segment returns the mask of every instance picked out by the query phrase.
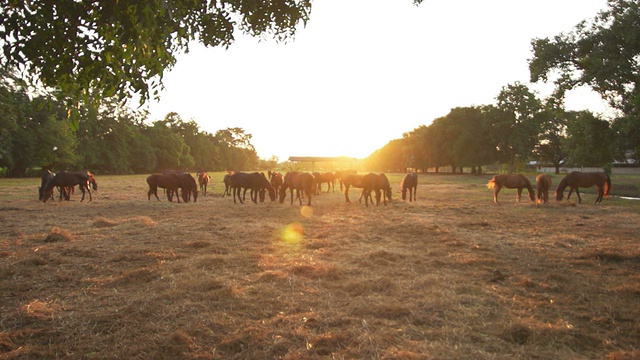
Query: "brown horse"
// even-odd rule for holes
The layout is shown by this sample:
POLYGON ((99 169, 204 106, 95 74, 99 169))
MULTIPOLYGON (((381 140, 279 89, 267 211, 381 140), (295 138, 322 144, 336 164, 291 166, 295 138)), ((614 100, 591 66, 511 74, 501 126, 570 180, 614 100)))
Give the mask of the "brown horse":
POLYGON ((363 196, 365 200, 365 204, 368 208, 368 203, 371 196, 371 192, 374 191, 376 195, 376 206, 378 206, 382 197, 384 205, 386 205, 386 199, 391 200, 391 195, 392 191, 388 179, 384 173, 377 174, 371 173, 362 176, 361 182, 362 188, 362 192, 361 199, 363 196))
MULTIPOLYGON (((76 172, 59 171, 47 182, 42 191, 45 196, 41 200, 45 203, 50 197, 46 196, 47 194, 51 194, 53 191, 53 187, 71 187, 78 185, 82 193, 81 203, 85 197, 85 192, 88 192, 90 203, 92 200, 91 187, 95 190, 97 190, 97 183, 92 173, 88 171, 76 172)), ((65 199, 69 201, 69 197, 65 195, 65 199)))
MULTIPOLYGON (((151 193, 152 195, 153 193, 159 202, 160 200, 157 193, 158 186, 159 187, 167 190, 167 199, 172 202, 172 196, 175 192, 177 195, 177 190, 182 184, 181 180, 176 173, 162 173, 164 174, 155 173, 147 177, 146 181, 149 187, 148 194, 148 200, 150 200, 151 193)), ((180 202, 179 197, 176 197, 178 202, 180 202)))
POLYGON ((203 196, 206 196, 207 186, 211 177, 206 173, 206 172, 202 171, 197 173, 198 183, 200 188, 200 192, 201 192, 203 196))
POLYGON ((401 183, 401 187, 402 199, 406 200, 407 191, 409 191, 409 202, 416 200, 416 193, 418 182, 418 176, 415 172, 410 172, 406 174, 401 183))
POLYGON ((264 200, 264 191, 268 191, 271 202, 275 200, 275 190, 271 185, 264 174, 256 172, 251 173, 235 172, 230 176, 231 182, 231 187, 233 190, 234 203, 236 203, 236 198, 242 203, 244 203, 246 193, 249 189, 251 201, 257 204, 259 199, 262 203, 264 200))
POLYGON ((552 183, 551 178, 548 174, 539 174, 536 178, 536 204, 543 203, 548 203, 548 193, 552 183))
POLYGON ((510 189, 517 188, 517 202, 520 202, 522 190, 523 188, 527 188, 531 202, 535 200, 535 193, 532 185, 529 179, 525 176, 521 174, 498 174, 493 177, 487 184, 487 188, 494 189, 494 201, 497 205, 498 201, 497 199, 499 191, 503 186, 510 189))
POLYGON ((229 172, 223 176, 223 181, 225 188, 225 189, 222 195, 223 198, 226 195, 231 195, 231 191, 232 189, 231 184, 231 176, 235 173, 233 172, 229 172))
POLYGON ((347 203, 351 203, 348 195, 350 187, 363 188, 362 181, 363 175, 353 174, 341 175, 340 179, 341 189, 344 184, 344 189, 345 199, 347 203))
POLYGON ((335 194, 335 177, 334 173, 330 172, 326 172, 322 173, 322 181, 327 184, 327 194, 331 189, 335 194))
POLYGON ((296 172, 287 172, 284 177, 282 186, 281 186, 279 199, 280 203, 283 203, 286 196, 286 190, 290 189, 291 202, 289 203, 293 204, 293 195, 295 189, 296 195, 299 200, 300 205, 302 205, 302 191, 308 200, 307 206, 311 206, 311 201, 316 189, 316 184, 314 176, 310 173, 296 172))
POLYGON ((611 186, 611 182, 610 178, 606 173, 600 172, 585 172, 573 171, 568 174, 562 179, 557 188, 555 193, 557 202, 558 201, 562 200, 564 195, 564 189, 568 186, 570 189, 567 197, 567 201, 575 189, 575 191, 580 203, 581 203, 581 199, 578 187, 589 187, 596 186, 598 195, 595 201, 596 204, 601 202, 604 197, 608 196, 611 186))
POLYGON ((344 184, 344 180, 343 178, 350 175, 356 175, 357 171, 353 169, 349 169, 345 170, 338 170, 334 172, 334 176, 336 180, 338 180, 340 187, 340 191, 343 191, 344 184))
POLYGON ((283 183, 283 177, 281 173, 277 172, 268 171, 269 180, 271 184, 275 191, 275 195, 279 198, 279 192, 281 187, 283 183))

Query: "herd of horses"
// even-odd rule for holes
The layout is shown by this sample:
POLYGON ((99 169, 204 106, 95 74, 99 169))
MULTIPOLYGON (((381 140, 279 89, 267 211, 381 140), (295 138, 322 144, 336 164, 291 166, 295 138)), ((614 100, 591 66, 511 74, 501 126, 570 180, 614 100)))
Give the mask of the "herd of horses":
MULTIPOLYGON (((536 204, 548 202, 548 194, 551 187, 551 177, 547 174, 539 174, 536 178, 536 189, 534 190, 532 183, 527 177, 521 174, 497 174, 487 183, 487 187, 494 190, 494 202, 498 204, 498 194, 501 188, 517 189, 517 201, 520 202, 522 190, 526 188, 528 190, 530 201, 536 201, 536 204)), ((595 186, 597 191, 596 204, 601 202, 609 193, 611 186, 611 179, 606 173, 600 172, 587 172, 573 171, 566 175, 559 183, 555 191, 555 196, 557 201, 561 201, 564 197, 564 191, 568 186, 569 192, 567 196, 567 201, 575 190, 578 199, 578 203, 582 203, 579 188, 587 188, 595 186)))
MULTIPOLYGON (((351 203, 348 192, 352 188, 362 189, 358 202, 364 201, 367 207, 375 201, 376 206, 391 200, 392 194, 390 182, 384 173, 375 173, 359 174, 353 169, 333 172, 314 173, 292 171, 283 175, 278 172, 268 171, 267 175, 260 173, 228 172, 223 179, 225 189, 222 196, 232 195, 234 202, 245 203, 246 193, 250 191, 250 200, 255 203, 264 202, 268 194, 270 200, 284 203, 288 190, 291 205, 295 199, 302 205, 303 199, 307 199, 307 205, 311 206, 313 197, 322 193, 322 184, 327 184, 326 192, 335 192, 335 183, 338 182, 347 203, 351 203)), ((205 171, 198 171, 195 179, 189 172, 166 171, 149 175, 146 179, 149 188, 147 195, 150 201, 152 193, 159 202, 158 188, 164 189, 168 200, 173 201, 174 196, 179 203, 181 198, 186 203, 192 200, 196 203, 199 192, 206 196, 208 183, 212 179, 205 171)), ((61 171, 54 173, 46 169, 41 178, 41 185, 39 189, 39 200, 45 202, 54 198, 54 189, 58 188, 60 200, 69 200, 76 185, 82 191, 82 202, 87 192, 92 202, 91 189, 97 190, 97 181, 90 171, 71 172, 61 171)), ((535 180, 535 190, 529 178, 521 174, 498 174, 488 181, 487 187, 494 190, 493 196, 494 202, 498 204, 498 194, 503 187, 517 190, 517 202, 520 202, 522 191, 527 188, 530 200, 539 204, 548 202, 552 182, 549 174, 539 174, 535 180)), ((580 204, 582 199, 578 188, 596 187, 597 193, 595 203, 600 203, 609 193, 611 186, 611 179, 606 173, 573 171, 562 178, 555 191, 555 199, 560 202, 564 197, 564 191, 569 187, 568 200, 574 191, 580 204)), ((409 171, 401 180, 400 189, 402 199, 412 201, 416 201, 416 192, 418 185, 418 174, 409 171)))

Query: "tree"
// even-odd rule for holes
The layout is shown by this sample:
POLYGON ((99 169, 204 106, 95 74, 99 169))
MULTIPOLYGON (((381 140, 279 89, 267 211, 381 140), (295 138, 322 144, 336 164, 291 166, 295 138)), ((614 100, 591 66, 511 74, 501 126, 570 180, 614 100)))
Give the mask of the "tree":
POLYGON ((448 126, 453 134, 451 143, 452 155, 458 165, 471 167, 473 172, 481 172, 481 166, 491 163, 495 160, 495 144, 491 143, 489 133, 490 129, 485 118, 482 107, 462 107, 452 109, 446 117, 448 126))
POLYGON ((597 92, 614 108, 619 110, 626 118, 626 122, 633 121, 633 125, 619 128, 623 131, 628 131, 622 136, 630 140, 627 144, 628 148, 638 151, 640 147, 640 132, 632 130, 640 128, 640 57, 640 3, 635 0, 609 0, 607 9, 600 12, 594 19, 578 23, 571 32, 559 34, 552 38, 532 39, 533 58, 529 61, 530 77, 533 82, 554 80, 558 93, 563 94, 568 90, 585 85, 597 92))
POLYGON ((612 144, 613 140, 612 131, 609 122, 598 118, 588 111, 580 111, 570 118, 567 124, 567 130, 568 136, 566 141, 571 163, 576 166, 604 166, 612 162, 613 158, 612 144))
POLYGON ((525 159, 529 156, 537 143, 538 139, 540 121, 538 115, 541 109, 542 105, 533 92, 530 91, 526 85, 517 82, 503 87, 497 98, 497 109, 488 109, 488 115, 492 124, 492 133, 499 152, 502 157, 509 165, 509 173, 513 172, 516 158, 525 159))
POLYGON ((219 1, 153 0, 138 2, 102 0, 72 1, 47 0, 37 1, 20 1, 0 0, 0 16, 3 20, 0 29, 0 41, 3 51, 0 57, 0 67, 15 66, 23 70, 33 84, 40 82, 46 86, 60 89, 64 95, 76 100, 82 99, 96 88, 95 98, 111 97, 115 95, 122 100, 134 94, 139 95, 142 103, 162 89, 162 75, 175 64, 177 53, 188 52, 190 42, 197 41, 206 46, 228 46, 232 44, 236 30, 255 36, 271 36, 278 40, 286 40, 294 35, 299 24, 306 24, 311 8, 311 0, 223 0, 219 1))
POLYGON ((566 112, 562 103, 562 99, 552 95, 545 103, 542 111, 539 115, 541 128, 540 139, 533 152, 538 156, 539 161, 545 163, 551 163, 555 168, 555 174, 559 174, 561 165, 567 160, 568 152, 566 147, 567 127, 568 119, 572 114, 566 112))

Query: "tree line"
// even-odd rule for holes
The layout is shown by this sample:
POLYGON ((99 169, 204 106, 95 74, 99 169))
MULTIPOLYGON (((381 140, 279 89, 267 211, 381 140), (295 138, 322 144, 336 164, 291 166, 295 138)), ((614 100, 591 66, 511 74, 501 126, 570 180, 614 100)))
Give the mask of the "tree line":
POLYGON ((409 167, 423 172, 432 167, 437 171, 444 167, 453 172, 468 168, 473 172, 481 173, 483 166, 499 163, 504 164, 510 173, 530 160, 553 166, 557 174, 561 166, 593 166, 609 168, 615 160, 625 161, 629 153, 627 140, 624 136, 626 123, 624 117, 610 122, 588 111, 565 111, 560 99, 554 96, 541 100, 525 84, 515 83, 504 87, 496 98, 497 104, 454 108, 446 115, 404 134, 402 139, 394 139, 372 154, 365 162, 366 167, 371 170, 405 172, 409 167))
POLYGON ((17 77, 5 72, 0 75, 0 136, 0 169, 4 175, 14 177, 39 175, 41 169, 62 170, 87 169, 99 174, 125 174, 158 172, 167 169, 194 171, 202 170, 215 171, 255 169, 268 164, 258 158, 257 153, 251 142, 252 136, 240 128, 230 128, 219 130, 212 134, 201 130, 193 120, 185 121, 176 113, 168 113, 164 119, 146 123, 147 111, 133 111, 114 98, 88 102, 75 108, 76 116, 70 117, 65 103, 50 93, 32 96, 17 77))

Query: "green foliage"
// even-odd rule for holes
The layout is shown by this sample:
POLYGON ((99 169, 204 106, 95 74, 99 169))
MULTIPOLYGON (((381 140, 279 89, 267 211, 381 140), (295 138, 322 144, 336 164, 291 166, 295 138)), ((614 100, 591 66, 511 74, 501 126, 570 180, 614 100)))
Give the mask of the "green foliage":
POLYGON ((611 106, 623 114, 620 126, 616 127, 620 139, 619 146, 624 146, 619 153, 632 149, 637 159, 640 152, 640 111, 640 69, 638 62, 640 54, 640 2, 633 0, 609 0, 607 9, 603 10, 593 19, 577 24, 571 32, 560 34, 552 38, 532 39, 533 58, 528 62, 532 82, 554 80, 558 95, 563 96, 566 91, 582 85, 589 86, 607 100, 611 106))
POLYGON ((184 0, 152 0, 140 2, 101 0, 78 1, 58 0, 26 1, 0 0, 0 16, 3 20, 0 29, 0 41, 3 46, 3 55, 0 59, 0 67, 14 66, 23 70, 33 84, 41 83, 59 90, 74 103, 79 100, 83 102, 90 98, 110 98, 114 96, 121 101, 137 93, 143 102, 156 95, 161 86, 164 72, 175 64, 177 54, 188 51, 191 41, 197 41, 207 46, 228 46, 233 43, 236 30, 255 36, 271 36, 280 41, 293 37, 298 25, 306 23, 311 7, 311 0, 224 0, 216 2, 184 0))

